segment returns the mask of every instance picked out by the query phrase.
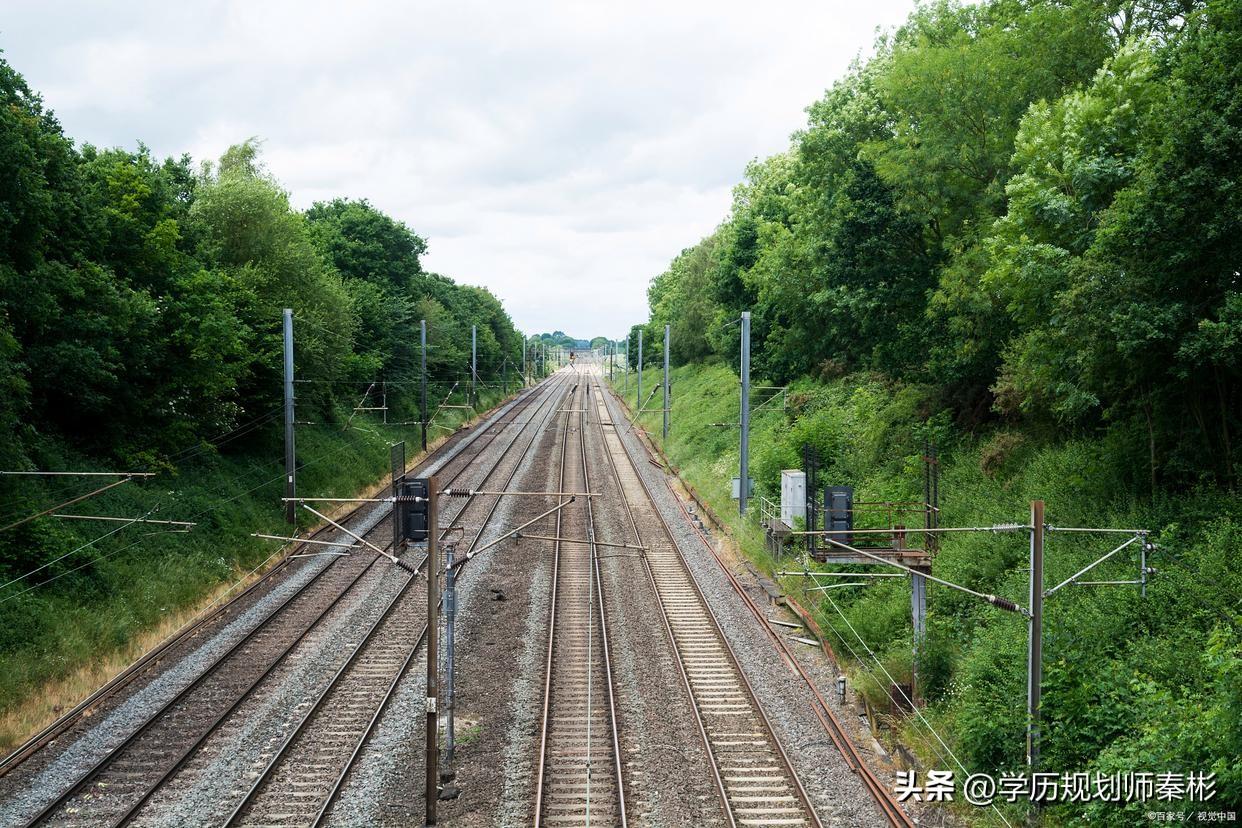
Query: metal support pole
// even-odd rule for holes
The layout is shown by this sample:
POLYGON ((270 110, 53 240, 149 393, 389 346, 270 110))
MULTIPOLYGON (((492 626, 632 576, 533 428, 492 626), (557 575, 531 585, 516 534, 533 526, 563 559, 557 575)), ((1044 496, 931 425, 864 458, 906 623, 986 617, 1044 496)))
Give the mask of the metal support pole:
POLYGON ((670 337, 670 326, 666 324, 664 332, 663 379, 663 438, 666 442, 669 436, 670 406, 670 381, 669 377, 670 363, 669 351, 670 337))
POLYGON ((428 540, 426 573, 428 578, 427 595, 427 630, 426 634, 427 652, 426 703, 426 742, 425 754, 426 769, 425 788, 426 826, 433 826, 437 824, 438 782, 438 687, 439 611, 438 494, 439 486, 433 476, 429 481, 429 499, 427 520, 428 540))
POLYGON ((523 388, 527 385, 529 380, 527 368, 527 343, 525 339, 523 339, 522 346, 522 366, 523 388))
POLYGON ((1146 597, 1148 569, 1147 560, 1147 554, 1149 546, 1149 541, 1145 532, 1141 539, 1140 570, 1139 578, 1141 587, 1141 597, 1146 597))
POLYGON ((472 324, 471 333, 471 382, 470 391, 471 405, 477 405, 477 326, 472 324))
POLYGON ((421 357, 421 417, 421 439, 423 452, 427 451, 427 435, 429 426, 427 412, 427 343, 426 322, 424 318, 420 323, 421 357))
POLYGON ((623 395, 628 397, 628 377, 630 368, 629 359, 629 350, 630 338, 628 333, 625 340, 624 386, 623 395))
POLYGON ((1044 526, 1045 503, 1037 499, 1031 503, 1030 583, 1029 600, 1028 676, 1027 687, 1028 702, 1027 745, 1027 763, 1032 773, 1038 770, 1039 761, 1041 684, 1042 674, 1042 608, 1044 597, 1043 580, 1044 526))
MULTIPOLYGON (((284 389, 284 437, 286 482, 285 489, 285 498, 296 498, 296 466, 294 424, 294 370, 292 309, 286 307, 283 311, 283 367, 284 389)), ((285 516, 288 523, 292 524, 296 523, 296 505, 291 499, 285 502, 285 516)))
POLYGON ((454 735, 454 643, 456 604, 456 569, 454 561, 455 543, 445 543, 445 580, 444 603, 445 625, 445 764, 444 773, 451 773, 451 767, 454 757, 455 744, 454 735))
POLYGON ((638 332, 637 351, 638 356, 637 375, 637 396, 636 409, 641 409, 643 404, 642 391, 643 346, 643 333, 641 327, 638 332))
MULTIPOLYGON (((399 487, 405 472, 405 442, 401 441, 390 446, 391 485, 391 495, 395 499, 400 494, 399 487)), ((404 540, 402 536, 401 517, 401 510, 394 500, 394 505, 391 511, 393 539, 392 549, 393 555, 399 555, 404 547, 404 540)))
POLYGON ((741 322, 741 393, 739 495, 739 515, 745 515, 747 506, 749 474, 749 431, 750 355, 750 334, 751 316, 750 312, 743 312, 741 322))
POLYGON ((921 695, 919 676, 920 672, 919 663, 923 650, 926 634, 926 579, 922 573, 923 567, 915 567, 920 573, 911 576, 912 592, 911 596, 913 636, 912 693, 912 698, 917 702, 921 695))

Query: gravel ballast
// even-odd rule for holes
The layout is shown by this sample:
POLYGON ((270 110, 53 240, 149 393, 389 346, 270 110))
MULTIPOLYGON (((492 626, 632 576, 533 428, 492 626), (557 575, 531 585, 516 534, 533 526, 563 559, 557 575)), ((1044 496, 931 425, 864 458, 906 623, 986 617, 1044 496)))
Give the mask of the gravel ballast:
MULTIPOLYGON (((205 639, 197 648, 178 663, 164 670, 153 680, 87 729, 82 730, 56 758, 18 786, 8 779, 0 809, 0 824, 8 825, 26 822, 148 720, 153 710, 163 705, 194 680, 210 664, 264 621, 272 611, 335 560, 332 556, 309 559, 312 563, 301 567, 224 627, 205 639)), ((386 513, 382 506, 370 511, 362 521, 360 535, 371 529, 386 513)))
MULTIPOLYGON (((857 776, 848 767, 813 712, 809 688, 784 663, 766 633, 729 582, 718 561, 704 547, 693 526, 687 522, 667 484, 671 478, 660 468, 646 461, 649 456, 637 433, 620 428, 618 433, 672 532, 682 555, 716 617, 775 732, 785 748, 823 823, 837 825, 882 826, 888 824, 857 776)), ((610 394, 605 397, 612 417, 618 422, 626 422, 618 402, 610 394)))

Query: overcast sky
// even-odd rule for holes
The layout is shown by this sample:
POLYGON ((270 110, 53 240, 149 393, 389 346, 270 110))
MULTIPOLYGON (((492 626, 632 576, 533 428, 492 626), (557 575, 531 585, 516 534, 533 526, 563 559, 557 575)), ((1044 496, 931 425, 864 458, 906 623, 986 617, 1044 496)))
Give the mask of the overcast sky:
POLYGON ((8 1, 0 25, 0 47, 77 141, 131 148, 141 139, 157 154, 212 158, 250 135, 262 138, 265 162, 300 207, 336 196, 367 199, 429 240, 428 268, 497 293, 520 328, 532 333, 560 329, 577 336, 618 335, 646 316, 646 285, 681 250, 710 232, 727 214, 731 191, 750 159, 781 151, 805 120, 804 111, 859 54, 869 54, 877 29, 898 25, 913 7, 913 0, 721 3, 637 2, 562 4, 443 2, 104 2, 8 1))

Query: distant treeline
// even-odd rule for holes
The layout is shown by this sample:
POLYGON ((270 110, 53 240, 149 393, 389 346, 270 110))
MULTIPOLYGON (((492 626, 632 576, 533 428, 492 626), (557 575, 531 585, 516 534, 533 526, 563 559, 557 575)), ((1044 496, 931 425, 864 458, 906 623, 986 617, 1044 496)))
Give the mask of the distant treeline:
POLYGON ((544 333, 531 336, 529 342, 534 343, 540 343, 550 346, 558 346, 568 349, 588 349, 607 342, 605 337, 596 337, 590 340, 572 337, 559 330, 551 333, 544 333))
POLYGON ((460 285, 421 268, 424 239, 364 201, 337 199, 300 212, 290 207, 289 196, 261 165, 254 140, 233 147, 217 162, 194 167, 188 155, 159 161, 141 144, 135 151, 74 145, 15 69, 0 59, 0 430, 0 468, 26 467, 43 439, 63 438, 76 449, 135 470, 166 466, 180 453, 274 411, 281 402, 281 308, 294 308, 299 417, 330 416, 336 402, 354 404, 372 381, 383 381, 393 410, 412 407, 418 374, 419 319, 428 320, 430 375, 437 381, 465 380, 469 370, 471 324, 478 325, 479 373, 489 379, 521 360, 521 339, 497 298, 484 289, 460 285))
POLYGON ((1037 427, 1109 428, 1132 461, 1142 488, 1207 478, 1235 484, 1242 417, 1242 5, 1235 0, 1131 2, 989 0, 976 5, 936 2, 920 5, 903 26, 879 39, 874 57, 858 64, 808 109, 809 121, 787 152, 750 165, 727 219, 711 235, 686 250, 651 285, 646 355, 659 359, 663 324, 671 323, 673 361, 738 360, 739 313, 752 310, 755 371, 773 381, 867 371, 935 388, 935 397, 966 429, 998 417, 1037 427))

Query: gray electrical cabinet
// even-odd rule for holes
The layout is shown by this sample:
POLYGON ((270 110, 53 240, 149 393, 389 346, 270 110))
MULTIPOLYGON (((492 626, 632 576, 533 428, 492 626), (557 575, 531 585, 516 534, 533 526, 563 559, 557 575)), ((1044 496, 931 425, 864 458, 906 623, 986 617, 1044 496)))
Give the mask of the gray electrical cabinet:
POLYGON ((800 470, 783 470, 781 474, 781 510, 780 519, 787 526, 793 528, 796 520, 806 520, 806 473, 800 470))
POLYGON ((839 532, 843 534, 831 534, 826 537, 853 546, 852 534, 848 534, 853 528, 853 486, 831 486, 825 488, 824 499, 825 529, 832 532, 839 532))

